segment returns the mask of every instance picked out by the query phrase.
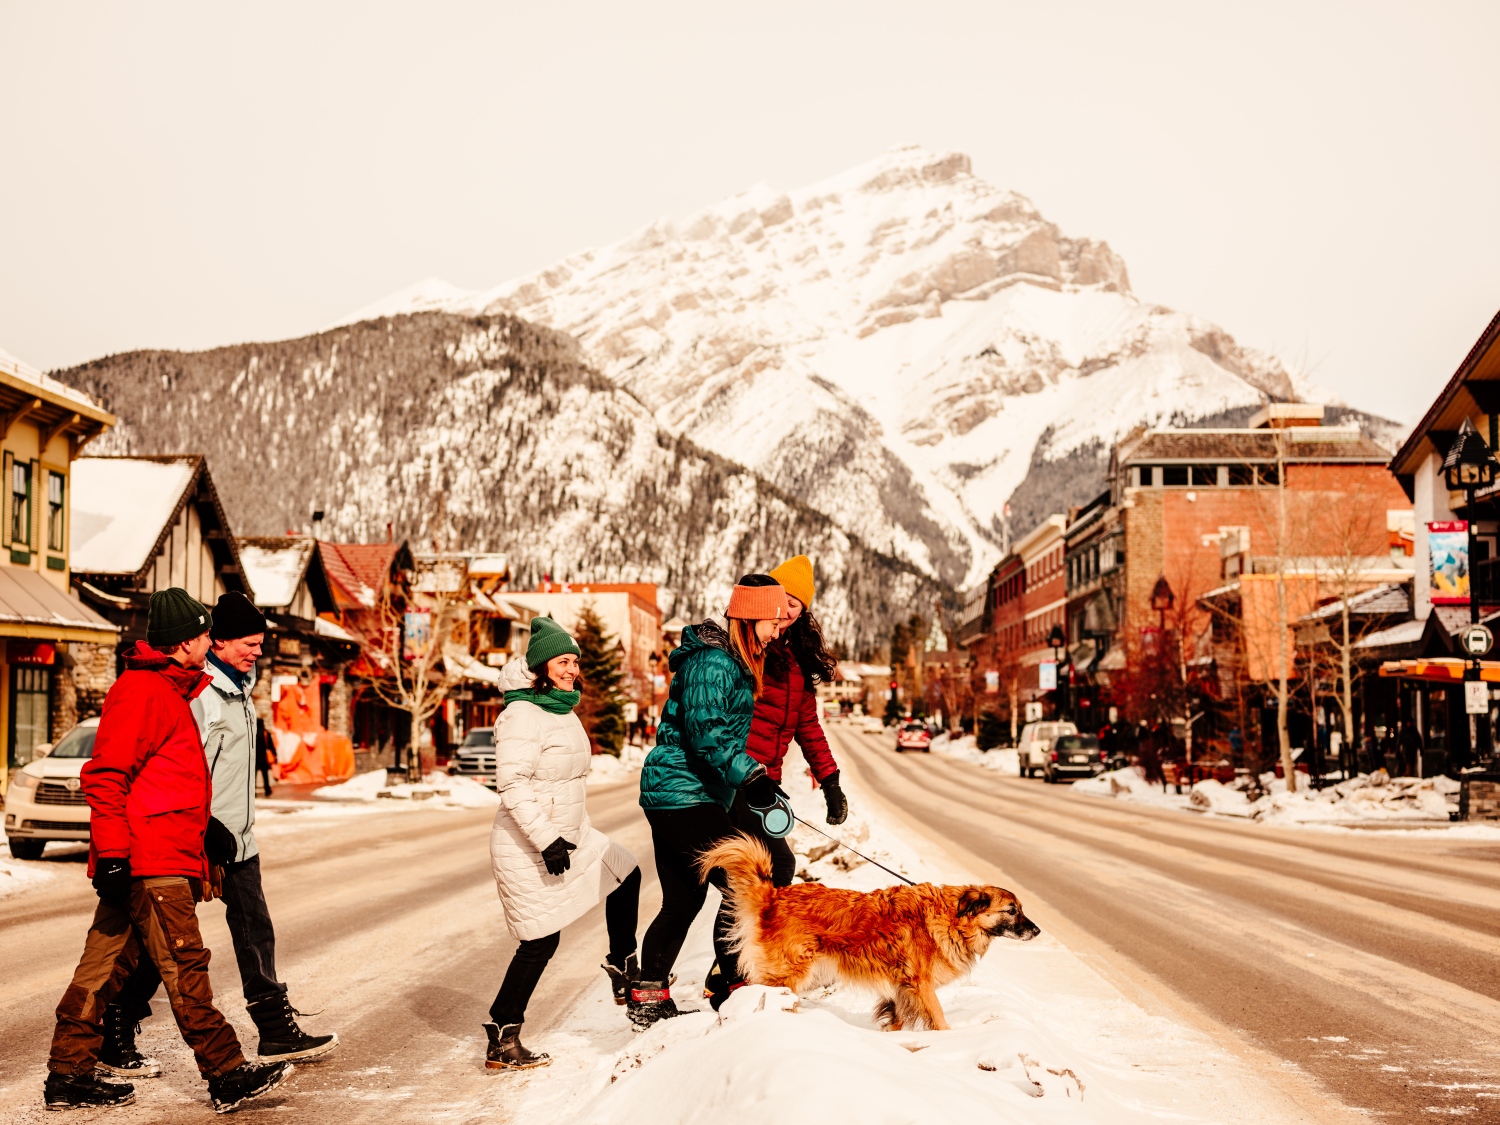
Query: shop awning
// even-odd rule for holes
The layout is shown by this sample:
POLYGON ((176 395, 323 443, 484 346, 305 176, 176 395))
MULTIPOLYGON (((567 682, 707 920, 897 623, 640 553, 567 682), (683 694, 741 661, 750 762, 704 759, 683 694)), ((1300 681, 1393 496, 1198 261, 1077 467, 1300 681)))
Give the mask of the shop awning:
POLYGON ((116 644, 119 628, 71 595, 62 591, 36 571, 18 567, 0 566, 0 636, 44 640, 107 644, 116 644))
MULTIPOLYGON (((1392 661, 1382 662, 1378 673, 1383 677, 1418 679, 1446 684, 1463 682, 1468 660, 1436 658, 1392 661)), ((1480 677, 1482 681, 1500 683, 1500 661, 1480 661, 1480 677)))

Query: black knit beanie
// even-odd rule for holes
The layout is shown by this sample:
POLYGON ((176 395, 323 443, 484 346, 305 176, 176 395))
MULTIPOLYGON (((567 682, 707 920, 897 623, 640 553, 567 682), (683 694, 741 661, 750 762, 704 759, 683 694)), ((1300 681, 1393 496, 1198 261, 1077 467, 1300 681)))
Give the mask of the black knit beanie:
POLYGON ((197 637, 210 630, 210 611, 182 588, 171 587, 151 594, 148 609, 147 644, 158 650, 171 647, 183 641, 197 637))
POLYGON ((268 621, 258 608, 242 592, 232 591, 220 597, 213 610, 211 636, 215 640, 228 640, 265 633, 268 621))

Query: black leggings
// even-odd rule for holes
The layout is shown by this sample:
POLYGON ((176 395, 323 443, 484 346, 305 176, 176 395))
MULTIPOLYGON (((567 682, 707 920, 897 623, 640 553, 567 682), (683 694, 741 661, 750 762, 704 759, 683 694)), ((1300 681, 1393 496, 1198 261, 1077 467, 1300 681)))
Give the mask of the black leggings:
POLYGON ((760 818, 750 809, 743 793, 737 793, 730 811, 731 820, 735 828, 755 837, 767 846, 772 858, 773 886, 786 887, 790 885, 795 873, 796 859, 786 839, 772 836, 766 833, 760 818))
MULTIPOLYGON (((728 813, 715 803, 675 809, 644 809, 652 831, 656 868, 662 895, 662 908, 643 939, 641 969, 643 981, 666 981, 692 924, 706 900, 707 884, 699 880, 696 865, 699 854, 736 832, 728 813)), ((714 924, 713 943, 722 975, 729 984, 741 982, 736 955, 729 944, 734 917, 725 898, 714 924)), ((707 879, 722 892, 728 890, 724 871, 715 868, 707 879)))
MULTIPOLYGON (((559 947, 560 931, 544 937, 521 941, 508 967, 501 986, 489 1011, 491 1019, 501 1026, 523 1023, 527 1005, 548 963, 559 947)), ((627 957, 636 951, 636 934, 641 876, 637 866, 605 900, 605 913, 609 942, 609 961, 617 967, 623 967, 627 957)))

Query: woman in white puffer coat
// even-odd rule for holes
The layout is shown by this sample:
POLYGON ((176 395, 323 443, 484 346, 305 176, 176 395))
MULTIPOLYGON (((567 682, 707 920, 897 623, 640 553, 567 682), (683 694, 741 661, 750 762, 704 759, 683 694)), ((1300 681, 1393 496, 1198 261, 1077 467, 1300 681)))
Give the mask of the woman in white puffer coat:
POLYGON ((604 900, 610 948, 605 964, 617 1004, 625 1004, 630 982, 638 975, 635 958, 640 872, 632 853, 591 826, 586 807, 586 781, 591 765, 591 742, 573 710, 578 703, 579 649, 567 632, 548 616, 534 619, 526 660, 507 663, 501 676, 505 705, 495 728, 498 793, 501 799, 490 837, 491 861, 508 930, 520 941, 486 1022, 488 1068, 527 1068, 547 1064, 549 1055, 531 1052, 519 1042, 526 1006, 560 940, 560 930, 604 900))

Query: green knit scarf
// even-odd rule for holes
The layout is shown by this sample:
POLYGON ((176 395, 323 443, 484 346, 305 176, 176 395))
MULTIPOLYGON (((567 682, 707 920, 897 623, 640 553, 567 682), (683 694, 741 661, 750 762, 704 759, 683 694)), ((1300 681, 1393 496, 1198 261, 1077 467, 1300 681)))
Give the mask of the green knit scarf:
POLYGON ((579 703, 581 696, 581 690, 563 691, 554 688, 544 692, 538 692, 530 688, 507 691, 504 695, 504 701, 507 705, 519 701, 529 702, 553 714, 565 714, 571 712, 579 703))

